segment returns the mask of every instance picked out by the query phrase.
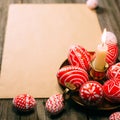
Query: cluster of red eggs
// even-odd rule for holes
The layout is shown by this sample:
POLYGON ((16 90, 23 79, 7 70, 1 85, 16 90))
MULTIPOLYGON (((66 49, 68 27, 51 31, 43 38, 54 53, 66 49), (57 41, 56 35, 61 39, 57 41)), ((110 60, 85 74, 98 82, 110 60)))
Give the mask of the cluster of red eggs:
MULTIPOLYGON (((66 83, 70 83, 76 86, 78 91, 79 91, 79 96, 85 105, 96 105, 102 103, 103 98, 104 98, 114 103, 119 102, 120 102, 120 63, 116 63, 116 62, 118 55, 118 46, 115 44, 107 44, 108 48, 106 59, 106 61, 109 65, 109 69, 107 70, 106 77, 107 81, 103 84, 99 83, 99 81, 91 80, 89 76, 90 64, 90 63, 93 58, 87 50, 79 45, 73 45, 69 50, 68 56, 68 60, 70 65, 64 66, 58 70, 57 75, 58 81, 64 88, 66 83)), ((94 54, 93 56, 95 56, 94 54)))

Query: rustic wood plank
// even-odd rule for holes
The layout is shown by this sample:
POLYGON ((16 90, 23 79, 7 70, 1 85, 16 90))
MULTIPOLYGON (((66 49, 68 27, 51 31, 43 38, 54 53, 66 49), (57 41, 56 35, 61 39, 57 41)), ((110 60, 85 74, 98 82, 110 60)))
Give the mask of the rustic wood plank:
POLYGON ((107 9, 104 3, 104 0, 102 1, 103 0, 99 1, 99 8, 96 9, 96 11, 98 14, 98 19, 100 23, 102 29, 107 28, 107 30, 112 31, 112 27, 110 21, 110 19, 108 19, 109 17, 107 13, 109 12, 109 9, 107 9))
POLYGON ((64 3, 66 1, 64 0, 45 0, 45 3, 64 3))
POLYGON ((0 119, 3 120, 19 120, 19 116, 18 116, 13 112, 12 107, 12 100, 10 99, 4 99, 0 100, 0 109, 1 107, 0 112, 0 119))
POLYGON ((33 0, 35 1, 31 0, 22 0, 22 3, 85 3, 85 0, 33 0))
POLYGON ((73 0, 74 3, 86 3, 86 0, 73 0))
POLYGON ((86 109, 84 109, 79 105, 73 101, 72 100, 68 100, 68 103, 66 105, 66 114, 64 115, 68 115, 65 117, 68 117, 69 120, 71 119, 72 120, 87 120, 88 118, 86 109))
MULTIPOLYGON (((111 18, 112 16, 111 21, 115 21, 116 25, 117 25, 119 30, 120 30, 120 12, 118 8, 117 6, 116 8, 116 2, 112 0, 109 2, 108 3, 109 7, 111 10, 110 9, 111 14, 110 12, 111 16, 110 14, 111 18), (119 19, 118 20, 118 18, 119 18, 119 19)), ((119 4, 119 3, 118 2, 118 4, 119 4)))
POLYGON ((26 3, 64 3, 64 0, 33 0, 35 1, 31 0, 24 0, 21 2, 26 3))
POLYGON ((23 5, 25 3, 45 3, 45 1, 43 0, 33 0, 35 1, 31 0, 22 0, 23 5))
POLYGON ((47 99, 39 99, 37 102, 37 110, 38 118, 41 120, 45 120, 46 118, 45 105, 45 103, 47 99))
POLYGON ((7 103, 7 108, 6 119, 9 120, 19 120, 20 116, 15 113, 13 108, 12 99, 6 99, 8 100, 4 100, 6 101, 5 104, 7 103))
POLYGON ((1 107, 0 112, 0 118, 4 120, 5 118, 6 120, 7 107, 8 104, 7 103, 5 100, 0 100, 0 109, 1 107), (3 110, 4 110, 4 111, 3 112, 3 110))
POLYGON ((120 0, 116 0, 116 2, 115 2, 117 9, 118 7, 119 13, 120 11, 120 0))

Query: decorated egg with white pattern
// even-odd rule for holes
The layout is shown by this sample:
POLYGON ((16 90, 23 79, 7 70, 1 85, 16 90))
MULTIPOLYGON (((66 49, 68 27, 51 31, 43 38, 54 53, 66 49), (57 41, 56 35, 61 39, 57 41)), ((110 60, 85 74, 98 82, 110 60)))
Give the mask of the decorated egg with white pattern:
POLYGON ((84 48, 79 45, 74 45, 70 47, 68 55, 68 60, 71 65, 80 67, 87 71, 90 69, 90 63, 91 57, 89 52, 84 48))
MULTIPOLYGON (((113 32, 107 31, 106 34, 106 38, 105 42, 106 44, 117 45, 117 38, 115 34, 113 32)), ((102 36, 104 35, 103 33, 102 36)))
POLYGON ((36 105, 36 101, 35 100, 31 95, 27 94, 21 94, 17 96, 13 99, 13 104, 14 106, 17 110, 25 112, 28 111, 32 110, 36 105))
POLYGON ((85 82, 89 80, 88 75, 88 73, 82 68, 76 66, 68 65, 69 66, 65 66, 59 69, 57 73, 57 78, 59 83, 63 86, 65 86, 66 83, 70 83, 74 85, 79 89, 81 85, 85 83, 85 82))
POLYGON ((115 112, 113 113, 109 116, 109 120, 120 120, 120 112, 115 112))
POLYGON ((99 82, 95 81, 89 81, 85 83, 81 86, 81 87, 79 91, 79 93, 80 97, 84 104, 90 106, 88 105, 92 106, 96 105, 100 103, 102 103, 103 97, 103 91, 102 86, 99 82))
POLYGON ((108 71, 107 69, 107 74, 105 75, 109 78, 107 79, 115 78, 113 77, 120 79, 120 62, 117 63, 109 67, 108 71))
POLYGON ((103 86, 104 97, 108 100, 112 102, 113 103, 120 103, 120 79, 116 78, 111 78, 111 79, 106 81, 103 86))
POLYGON ((48 112, 53 115, 59 114, 64 108, 64 99, 62 94, 56 94, 50 97, 49 98, 46 102, 45 107, 45 108, 47 111, 48 112))
POLYGON ((106 57, 106 61, 109 65, 110 66, 116 63, 116 61, 118 57, 118 46, 117 45, 107 44, 108 48, 107 54, 106 57))

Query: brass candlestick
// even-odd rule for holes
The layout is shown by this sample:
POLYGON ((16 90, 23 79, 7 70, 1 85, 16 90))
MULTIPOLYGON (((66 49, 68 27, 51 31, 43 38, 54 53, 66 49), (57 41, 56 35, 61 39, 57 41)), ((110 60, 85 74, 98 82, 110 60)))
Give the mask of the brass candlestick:
POLYGON ((93 65, 94 61, 95 60, 91 61, 90 75, 91 76, 93 80, 101 80, 105 78, 106 74, 106 72, 109 66, 108 63, 106 63, 103 70, 96 70, 94 67, 94 63, 93 65))

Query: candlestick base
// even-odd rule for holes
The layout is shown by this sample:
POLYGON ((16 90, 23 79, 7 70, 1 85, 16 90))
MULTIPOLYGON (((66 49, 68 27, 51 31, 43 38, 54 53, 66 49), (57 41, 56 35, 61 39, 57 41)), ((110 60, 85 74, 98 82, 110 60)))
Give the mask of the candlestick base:
POLYGON ((104 69, 102 70, 96 70, 94 67, 93 62, 95 61, 92 61, 90 65, 91 65, 90 72, 90 76, 91 76, 93 80, 101 80, 105 78, 106 72, 109 66, 108 63, 106 63, 104 69))

